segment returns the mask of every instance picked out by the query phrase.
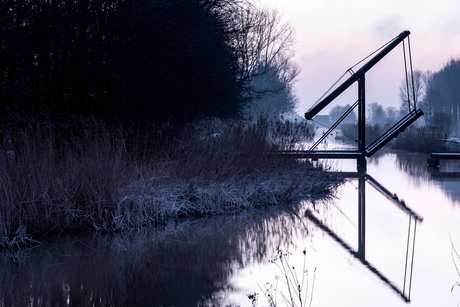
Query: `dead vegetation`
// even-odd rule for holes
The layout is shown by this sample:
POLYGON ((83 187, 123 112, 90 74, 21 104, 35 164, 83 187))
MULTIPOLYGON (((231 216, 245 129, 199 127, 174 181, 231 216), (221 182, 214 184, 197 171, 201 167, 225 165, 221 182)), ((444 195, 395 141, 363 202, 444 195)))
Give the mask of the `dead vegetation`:
POLYGON ((204 215, 212 215, 286 203, 315 194, 327 192, 341 181, 327 173, 322 166, 265 153, 289 146, 311 136, 304 125, 280 122, 272 122, 262 119, 257 122, 237 121, 208 121, 195 124, 173 138, 165 138, 166 129, 140 135, 132 134, 118 126, 108 125, 92 119, 79 119, 66 126, 56 127, 45 119, 17 120, 2 127, 3 138, 0 150, 0 235, 3 247, 25 244, 38 235, 75 229, 89 229, 101 231, 115 231, 152 224, 164 224, 167 220, 204 215))

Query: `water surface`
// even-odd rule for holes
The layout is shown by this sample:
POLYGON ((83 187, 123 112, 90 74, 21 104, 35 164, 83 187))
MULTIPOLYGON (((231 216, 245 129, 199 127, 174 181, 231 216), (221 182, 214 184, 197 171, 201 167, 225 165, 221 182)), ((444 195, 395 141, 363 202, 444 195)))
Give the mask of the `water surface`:
MULTIPOLYGON (((278 288, 277 306, 284 306, 281 294, 288 295, 275 276, 283 277, 278 267, 269 261, 275 258, 277 247, 291 253, 289 263, 299 275, 310 282, 303 289, 311 306, 442 306, 456 306, 460 301, 460 287, 451 288, 460 278, 454 264, 460 265, 460 259, 452 258, 452 242, 460 252, 460 178, 453 173, 460 172, 460 163, 442 161, 439 171, 426 167, 426 155, 387 151, 368 161, 367 177, 349 179, 332 198, 324 200, 306 200, 299 204, 244 213, 236 216, 211 218, 169 224, 163 228, 108 235, 85 234, 58 236, 43 241, 39 246, 18 252, 4 250, 0 271, 0 306, 76 306, 80 305, 111 306, 252 306, 247 294, 258 293, 257 306, 269 306, 262 292, 271 285, 278 288), (365 191, 361 196, 361 209, 365 209, 360 221, 360 191, 365 191), (316 222, 304 214, 308 211, 315 216, 316 222)), ((334 168, 355 173, 355 161, 333 161, 334 168)))

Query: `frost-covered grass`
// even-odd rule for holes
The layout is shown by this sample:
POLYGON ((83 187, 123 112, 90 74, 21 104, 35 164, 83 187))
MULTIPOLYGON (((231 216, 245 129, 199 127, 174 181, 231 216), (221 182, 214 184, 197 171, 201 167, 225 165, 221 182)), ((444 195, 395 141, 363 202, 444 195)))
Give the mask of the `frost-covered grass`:
POLYGON ((78 120, 71 124, 57 128, 45 119, 28 119, 15 121, 2 127, 3 138, 0 150, 0 236, 3 246, 20 245, 39 235, 76 229, 90 229, 104 231, 114 231, 151 224, 162 224, 171 219, 216 214, 287 203, 332 189, 341 180, 327 173, 321 166, 314 166, 308 162, 289 159, 279 155, 265 153, 280 148, 285 149, 302 138, 309 138, 306 126, 263 120, 251 123, 244 121, 209 121, 192 125, 173 137, 165 136, 167 128, 137 134, 90 119, 78 120))

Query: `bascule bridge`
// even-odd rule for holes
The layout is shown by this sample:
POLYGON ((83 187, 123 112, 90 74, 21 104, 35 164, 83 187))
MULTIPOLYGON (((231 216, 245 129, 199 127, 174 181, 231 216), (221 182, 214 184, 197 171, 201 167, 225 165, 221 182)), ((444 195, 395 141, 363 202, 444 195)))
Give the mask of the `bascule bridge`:
POLYGON ((346 71, 342 76, 305 114, 305 119, 310 120, 352 85, 358 82, 358 88, 357 99, 351 106, 309 150, 289 153, 302 158, 323 159, 357 159, 357 163, 358 169, 366 169, 366 157, 370 157, 414 122, 423 115, 422 110, 417 108, 415 99, 411 102, 410 92, 415 91, 414 87, 411 52, 410 48, 409 31, 404 31, 361 61, 346 71), (408 114, 374 141, 371 145, 366 146, 366 134, 365 130, 366 124, 366 73, 400 43, 403 44, 404 61, 408 99, 408 114), (319 144, 356 108, 358 115, 358 146, 357 150, 316 150, 319 144), (354 68, 366 60, 369 60, 358 70, 354 72, 354 68), (344 82, 336 86, 347 74, 351 75, 344 82), (406 39, 407 41, 407 51, 406 48, 406 39))

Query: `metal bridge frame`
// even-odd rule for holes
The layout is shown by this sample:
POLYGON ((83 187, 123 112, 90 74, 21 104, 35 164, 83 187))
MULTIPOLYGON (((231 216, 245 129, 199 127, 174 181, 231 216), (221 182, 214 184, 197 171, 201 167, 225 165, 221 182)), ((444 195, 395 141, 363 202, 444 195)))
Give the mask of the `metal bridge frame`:
MULTIPOLYGON (((410 35, 410 31, 404 31, 388 43, 372 58, 357 71, 355 73, 351 68, 346 71, 352 75, 327 96, 323 99, 319 101, 305 113, 305 119, 310 120, 331 102, 354 83, 358 81, 358 151, 313 151, 322 139, 313 146, 307 151, 297 152, 305 157, 319 158, 337 158, 341 159, 356 158, 358 169, 366 169, 366 156, 369 157, 394 138, 416 120, 424 114, 421 110, 416 110, 414 105, 414 110, 409 112, 409 114, 386 132, 378 139, 366 148, 365 138, 366 140, 365 129, 366 124, 365 117, 365 74, 368 71, 406 38, 410 35)), ((330 130, 334 129, 346 116, 342 116, 333 126, 330 130)))

